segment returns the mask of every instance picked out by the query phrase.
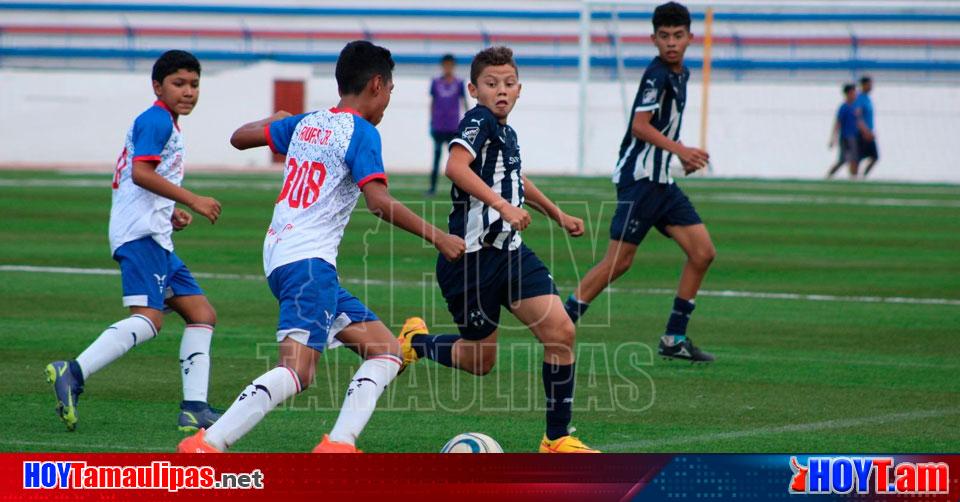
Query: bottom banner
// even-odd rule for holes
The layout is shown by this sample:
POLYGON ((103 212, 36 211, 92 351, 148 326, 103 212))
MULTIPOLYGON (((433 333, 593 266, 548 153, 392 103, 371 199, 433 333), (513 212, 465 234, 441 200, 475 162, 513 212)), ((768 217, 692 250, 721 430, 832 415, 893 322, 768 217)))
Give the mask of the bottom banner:
POLYGON ((0 454, 0 500, 125 500, 134 498, 146 500, 220 498, 283 500, 400 500, 444 497, 460 500, 547 500, 551 501, 616 500, 644 501, 694 499, 727 500, 836 499, 957 501, 960 496, 960 455, 686 455, 452 455, 448 454, 334 455, 275 454, 183 455, 126 454, 0 454))

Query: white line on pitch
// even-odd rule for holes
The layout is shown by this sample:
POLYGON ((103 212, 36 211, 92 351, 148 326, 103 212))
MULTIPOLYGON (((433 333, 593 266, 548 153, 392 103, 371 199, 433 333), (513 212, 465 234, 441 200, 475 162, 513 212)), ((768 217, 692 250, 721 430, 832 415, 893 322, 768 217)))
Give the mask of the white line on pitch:
POLYGON ((911 421, 929 418, 936 418, 960 414, 960 408, 941 410, 926 410, 897 413, 868 417, 824 420, 824 421, 757 428, 744 430, 693 435, 679 437, 618 443, 598 446, 601 451, 616 451, 640 449, 658 451, 670 447, 691 444, 709 443, 728 440, 736 440, 751 437, 791 433, 799 433, 875 425, 891 424, 899 422, 911 421))
MULTIPOLYGON (((896 207, 925 207, 948 208, 960 207, 960 201, 945 199, 909 199, 888 197, 824 196, 785 194, 720 193, 722 194, 699 194, 693 197, 696 202, 713 202, 743 204, 778 204, 875 206, 896 207)), ((96 179, 0 179, 0 187, 55 187, 72 188, 105 188, 109 185, 104 180, 96 179)), ((197 180, 187 183, 189 187, 206 189, 241 188, 246 189, 274 191, 280 186, 279 182, 267 182, 220 180, 197 180)), ((613 196, 613 190, 586 187, 572 188, 558 187, 550 189, 550 193, 576 195, 613 196)), ((394 188, 415 188, 395 183, 394 188)), ((561 200, 557 202, 571 202, 561 200)))
MULTIPOLYGON (((874 303, 960 306, 960 299, 903 297, 863 296, 850 296, 823 294, 811 294, 725 290, 702 290, 697 294, 708 297, 743 298, 803 301, 832 302, 874 303)), ((0 272, 17 272, 83 275, 104 275, 115 276, 121 273, 116 269, 13 265, 0 265, 0 272)), ((423 281, 368 279, 348 278, 340 281, 347 284, 381 286, 422 287, 433 287, 435 283, 423 281)), ((241 280, 262 281, 266 279, 262 275, 246 274, 193 272, 195 278, 221 280, 241 280)), ((665 288, 630 288, 612 287, 607 289, 614 293, 657 295, 672 295, 676 290, 665 288)), ((572 288, 574 285, 559 285, 564 288, 572 288)))
MULTIPOLYGON (((682 187, 700 190, 727 190, 732 189, 762 191, 784 191, 794 194, 798 192, 833 192, 865 194, 950 195, 960 195, 960 184, 943 183, 937 184, 904 181, 899 183, 893 181, 869 182, 838 180, 828 182, 812 179, 802 179, 714 178, 695 178, 677 179, 682 187)), ((537 175, 537 184, 551 190, 568 186, 585 181, 601 181, 607 188, 604 190, 613 190, 613 185, 608 176, 602 176, 583 178, 558 175, 537 175)), ((274 182, 279 183, 281 170, 269 172, 239 172, 226 174, 237 178, 224 180, 222 176, 216 176, 215 181, 238 182, 274 182)), ((110 172, 88 172, 60 171, 56 174, 78 180, 88 179, 101 181, 95 186, 103 186, 102 180, 110 177, 110 172)), ((398 173, 397 180, 390 185, 406 189, 423 189, 423 185, 402 176, 415 174, 411 171, 398 173)), ((210 179, 207 172, 200 172, 198 176, 191 176, 188 181, 206 181, 210 179)))

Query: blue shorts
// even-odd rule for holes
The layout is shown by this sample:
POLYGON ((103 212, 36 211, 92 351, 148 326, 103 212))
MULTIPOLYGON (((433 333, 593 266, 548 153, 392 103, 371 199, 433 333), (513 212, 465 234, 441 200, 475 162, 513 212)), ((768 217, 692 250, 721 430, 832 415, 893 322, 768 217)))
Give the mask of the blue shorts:
POLYGON ((439 286, 462 337, 468 340, 481 340, 495 331, 499 324, 501 306, 509 308, 510 303, 543 295, 558 295, 557 289, 547 268, 531 249, 522 244, 517 250, 509 251, 490 247, 466 254, 457 262, 450 263, 442 255, 438 256, 436 269, 439 286))
POLYGON ((199 295, 205 294, 184 263, 176 254, 161 247, 153 238, 149 236, 123 244, 114 252, 113 257, 120 265, 123 295, 123 306, 128 307, 147 307, 162 311, 165 309, 165 301, 171 297, 199 295))
POLYGON ((665 228, 670 225, 685 226, 703 223, 687 197, 676 184, 663 184, 644 179, 628 185, 617 185, 618 206, 611 223, 610 239, 639 245, 652 226, 656 227, 663 235, 670 237, 665 228))
POLYGON ((366 307, 362 302, 340 286, 335 267, 322 259, 310 258, 283 265, 272 271, 268 278, 268 283, 280 306, 277 336, 278 343, 288 337, 321 353, 328 345, 332 348, 340 344, 334 337, 344 328, 354 323, 378 320, 377 316, 366 307))

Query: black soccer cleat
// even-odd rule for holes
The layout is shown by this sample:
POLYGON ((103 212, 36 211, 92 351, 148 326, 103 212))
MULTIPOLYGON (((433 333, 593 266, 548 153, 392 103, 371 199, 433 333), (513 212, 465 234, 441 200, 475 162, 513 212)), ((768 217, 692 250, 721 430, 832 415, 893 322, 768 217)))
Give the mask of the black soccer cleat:
POLYGON ((688 337, 681 342, 671 346, 666 345, 661 338, 658 348, 658 354, 664 358, 685 360, 693 362, 712 362, 716 358, 711 354, 701 350, 693 344, 691 339, 688 337))
POLYGON ((178 420, 178 430, 182 432, 191 433, 195 433, 201 429, 207 429, 215 423, 220 418, 224 411, 209 407, 206 403, 192 402, 183 401, 181 404, 181 411, 178 420))

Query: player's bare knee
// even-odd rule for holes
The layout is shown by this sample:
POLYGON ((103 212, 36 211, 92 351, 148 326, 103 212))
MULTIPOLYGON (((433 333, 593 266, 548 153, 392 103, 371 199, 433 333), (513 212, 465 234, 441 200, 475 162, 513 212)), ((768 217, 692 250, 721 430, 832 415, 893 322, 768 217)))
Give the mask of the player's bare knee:
POLYGON ((204 308, 198 309, 196 313, 192 316, 189 322, 193 324, 204 324, 212 327, 216 326, 217 320, 216 312, 211 305, 207 304, 204 308))
POLYGON ((566 322, 558 323, 550 327, 549 332, 543 334, 540 338, 544 348, 544 360, 550 362, 557 364, 569 364, 574 359, 575 333, 575 328, 572 322, 567 318, 566 322))
POLYGON ((480 376, 488 375, 494 368, 496 361, 496 352, 494 351, 488 355, 485 350, 481 357, 478 361, 475 361, 473 374, 480 376))
POLYGON ((399 341, 396 339, 391 337, 382 347, 380 354, 388 354, 395 355, 402 358, 402 350, 399 341))
POLYGON ((155 330, 159 334, 163 325, 163 312, 150 308, 143 308, 131 308, 130 313, 133 315, 138 315, 147 318, 152 324, 155 330))
POLYGON ((575 327, 572 321, 567 316, 563 316, 561 319, 546 326, 539 338, 545 346, 556 346, 560 350, 570 349, 574 346, 575 340, 575 327))
POLYGON ((474 375, 482 376, 490 373, 495 365, 496 361, 496 345, 457 344, 457 359, 460 368, 474 375))
POLYGON ((202 324, 206 324, 210 326, 216 326, 217 320, 217 315, 215 310, 212 305, 208 303, 203 314, 204 320, 205 321, 201 321, 202 324))
POLYGON ((693 265, 700 269, 707 269, 714 260, 716 256, 716 252, 715 247, 711 244, 699 247, 690 254, 689 259, 693 265))

